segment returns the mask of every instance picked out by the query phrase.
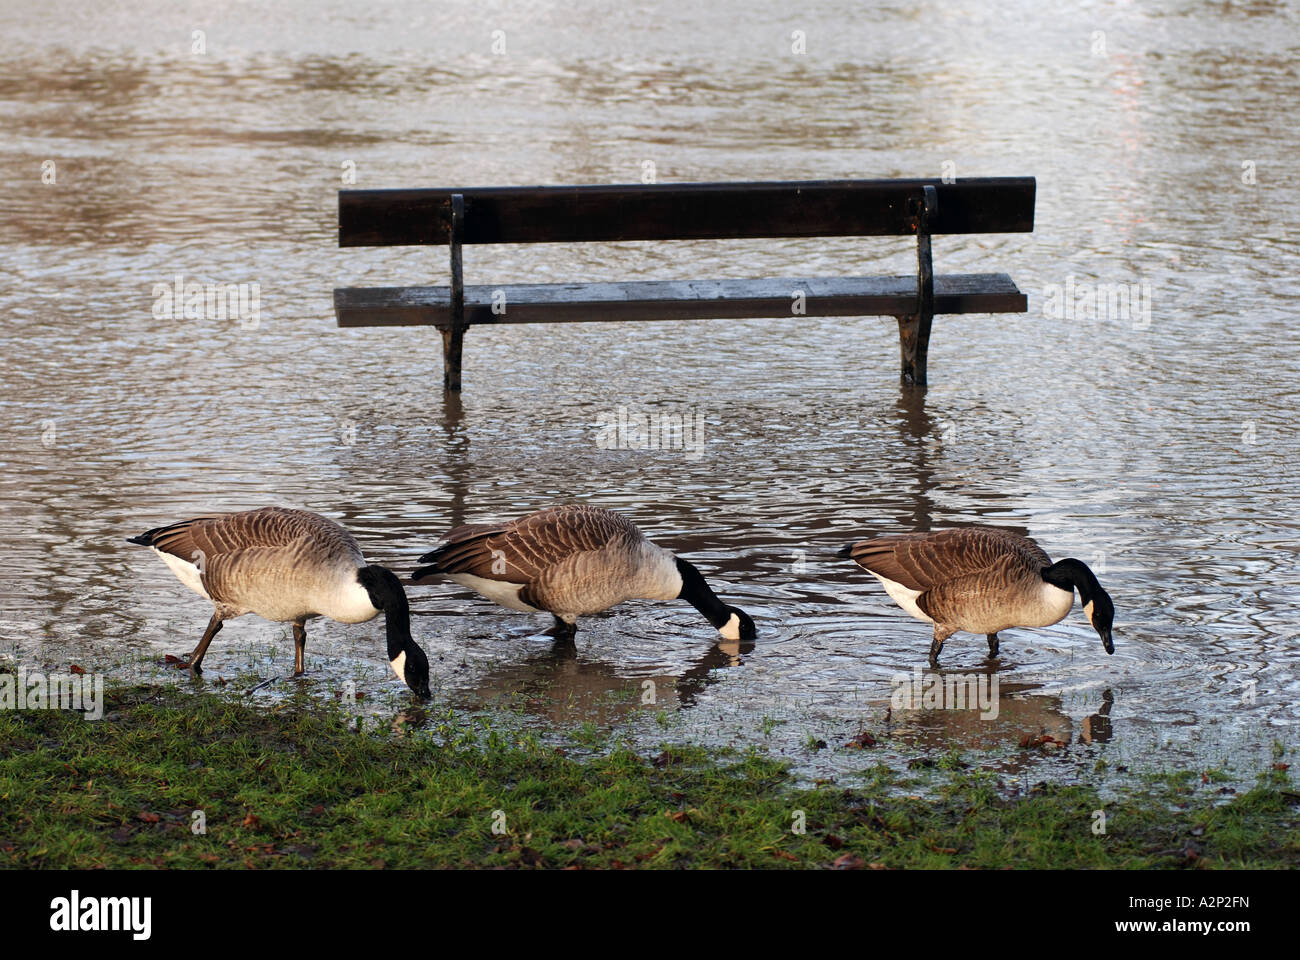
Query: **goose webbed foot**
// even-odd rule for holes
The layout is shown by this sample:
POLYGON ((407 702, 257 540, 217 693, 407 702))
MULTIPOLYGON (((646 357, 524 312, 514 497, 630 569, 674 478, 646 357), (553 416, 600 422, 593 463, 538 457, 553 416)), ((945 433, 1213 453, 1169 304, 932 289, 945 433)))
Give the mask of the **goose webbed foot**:
POLYGON ((989 658, 994 658, 998 656, 1000 648, 998 634, 996 632, 987 634, 989 654, 989 658))
POLYGON ((557 645, 572 645, 576 635, 576 624, 567 622, 556 616, 553 627, 544 633, 552 637, 557 645))

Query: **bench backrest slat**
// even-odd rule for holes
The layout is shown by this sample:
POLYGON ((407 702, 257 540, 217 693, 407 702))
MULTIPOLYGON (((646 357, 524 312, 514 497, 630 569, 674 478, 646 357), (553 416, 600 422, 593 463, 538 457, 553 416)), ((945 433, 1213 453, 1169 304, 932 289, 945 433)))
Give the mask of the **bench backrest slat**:
POLYGON ((339 192, 339 246, 447 245, 451 194, 462 193, 465 201, 464 244, 911 235, 915 232, 916 203, 926 185, 937 188, 939 209, 930 231, 938 234, 1032 232, 1036 182, 1034 177, 939 180, 867 180, 508 187, 386 190, 343 190, 339 192))

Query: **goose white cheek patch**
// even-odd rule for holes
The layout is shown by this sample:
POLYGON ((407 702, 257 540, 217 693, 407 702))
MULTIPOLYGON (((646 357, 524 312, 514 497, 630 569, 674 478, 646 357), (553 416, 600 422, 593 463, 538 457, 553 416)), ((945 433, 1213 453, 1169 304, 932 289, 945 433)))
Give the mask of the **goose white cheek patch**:
POLYGON ((727 640, 740 640, 740 622, 738 616, 733 613, 727 622, 719 630, 720 635, 727 640))
POLYGON ((1090 624, 1093 622, 1092 616, 1093 614, 1093 604, 1091 601, 1083 606, 1083 610, 1090 624))
POLYGON ((406 655, 404 651, 390 662, 391 666, 399 680, 406 684, 405 669, 406 655))

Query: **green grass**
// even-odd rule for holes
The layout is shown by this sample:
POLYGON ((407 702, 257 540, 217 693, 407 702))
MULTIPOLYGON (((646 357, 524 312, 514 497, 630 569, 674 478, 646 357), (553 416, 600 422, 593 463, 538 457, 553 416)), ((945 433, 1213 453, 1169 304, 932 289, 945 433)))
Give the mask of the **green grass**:
MULTIPOLYGON (((782 764, 758 753, 739 755, 675 747, 644 757, 622 746, 579 757, 524 734, 499 732, 483 719, 438 715, 417 730, 412 723, 372 726, 361 733, 339 709, 303 698, 270 710, 171 688, 140 687, 109 692, 109 712, 99 723, 56 711, 0 712, 0 867, 134 867, 739 867, 1076 868, 1297 867, 1300 863, 1297 796, 1282 763, 1260 775, 1259 785, 1225 803, 1204 773, 1155 777, 1132 795, 1104 803, 1091 788, 1046 785, 1009 797, 992 774, 970 771, 951 753, 925 772, 926 798, 902 795, 911 781, 865 759, 860 785, 797 789, 782 764), (1106 834, 1092 832, 1096 810, 1106 812, 1106 834), (192 832, 196 809, 206 820, 206 833, 192 832)), ((591 747, 594 731, 580 728, 573 739, 591 747)))

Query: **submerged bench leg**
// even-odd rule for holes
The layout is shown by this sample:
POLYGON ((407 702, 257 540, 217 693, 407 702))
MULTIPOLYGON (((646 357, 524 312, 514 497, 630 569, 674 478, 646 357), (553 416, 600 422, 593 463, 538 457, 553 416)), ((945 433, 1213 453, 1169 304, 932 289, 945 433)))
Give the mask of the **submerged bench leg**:
POLYGON ((461 325, 440 328, 443 342, 444 366, 444 389, 453 392, 461 392, 462 353, 463 341, 465 327, 461 325))
POLYGON ((927 359, 932 320, 932 316, 923 314, 898 317, 901 362, 900 381, 903 386, 918 386, 923 387, 927 385, 927 359))
POLYGON ((442 328, 444 363, 444 390, 454 392, 461 392, 462 351, 464 332, 464 294, 462 252, 463 229, 465 216, 463 194, 453 194, 450 201, 450 221, 449 240, 451 277, 450 298, 451 326, 442 328))
POLYGON ((933 273, 930 228, 937 213, 937 190, 928 184, 917 199, 915 210, 918 268, 917 313, 898 317, 900 341, 901 364, 900 381, 903 386, 925 387, 927 383, 927 362, 934 307, 933 273))

